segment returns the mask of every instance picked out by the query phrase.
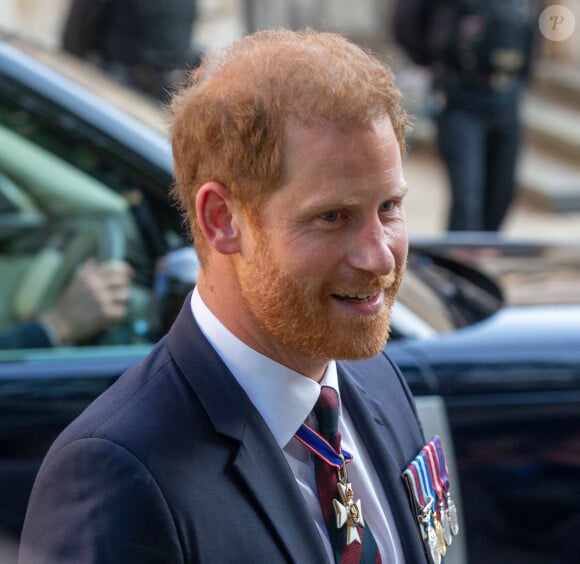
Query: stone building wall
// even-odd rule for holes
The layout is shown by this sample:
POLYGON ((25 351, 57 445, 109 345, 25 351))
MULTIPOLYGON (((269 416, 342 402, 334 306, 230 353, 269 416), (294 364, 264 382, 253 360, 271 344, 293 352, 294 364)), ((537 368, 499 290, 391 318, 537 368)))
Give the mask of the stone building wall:
MULTIPOLYGON (((378 50, 389 40, 387 20, 394 0, 285 0, 198 0, 200 15, 194 31, 194 37, 201 47, 209 50, 224 45, 249 30, 274 26, 286 26, 292 28, 300 28, 308 25, 316 28, 344 32, 356 41, 378 50)), ((59 44, 62 26, 71 0, 0 0, 0 29, 17 33, 53 48, 59 44)), ((559 4, 567 6, 576 17, 576 29, 570 38, 563 42, 544 41, 542 52, 545 58, 571 62, 580 67, 580 0, 545 0, 547 4, 559 4)))
MULTIPOLYGON (((198 0, 200 16, 195 28, 194 35, 203 48, 211 49, 220 46, 243 34, 246 30, 275 26, 298 28, 309 25, 319 29, 328 29, 347 33, 355 39, 360 39, 372 45, 384 39, 385 29, 384 23, 390 0, 340 0, 198 0)), ((62 27, 71 0, 0 0, 0 30, 15 32, 49 47, 54 47, 59 44, 62 27)))

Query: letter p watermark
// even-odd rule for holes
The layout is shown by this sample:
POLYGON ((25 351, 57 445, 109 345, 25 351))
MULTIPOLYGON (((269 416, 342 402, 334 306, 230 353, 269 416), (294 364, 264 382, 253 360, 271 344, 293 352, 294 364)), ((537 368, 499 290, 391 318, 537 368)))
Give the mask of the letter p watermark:
POLYGON ((543 10, 540 16, 539 23, 540 32, 549 40, 559 42, 568 39, 574 31, 575 27, 575 18, 574 14, 570 9, 563 5, 552 5, 543 10))

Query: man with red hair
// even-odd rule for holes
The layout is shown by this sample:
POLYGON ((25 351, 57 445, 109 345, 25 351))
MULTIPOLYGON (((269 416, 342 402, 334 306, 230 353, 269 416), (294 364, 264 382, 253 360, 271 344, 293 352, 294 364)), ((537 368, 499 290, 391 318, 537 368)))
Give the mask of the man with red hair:
POLYGON ((408 251, 403 202, 406 190, 401 164, 406 118, 391 71, 360 48, 334 34, 277 30, 258 32, 207 58, 172 103, 172 135, 176 180, 174 192, 189 220, 201 267, 196 286, 168 334, 143 362, 129 370, 59 437, 44 461, 32 494, 22 538, 21 562, 137 562, 141 563, 216 562, 427 562, 425 547, 403 485, 402 473, 425 442, 404 378, 383 351, 388 338, 391 308, 403 275, 408 251))

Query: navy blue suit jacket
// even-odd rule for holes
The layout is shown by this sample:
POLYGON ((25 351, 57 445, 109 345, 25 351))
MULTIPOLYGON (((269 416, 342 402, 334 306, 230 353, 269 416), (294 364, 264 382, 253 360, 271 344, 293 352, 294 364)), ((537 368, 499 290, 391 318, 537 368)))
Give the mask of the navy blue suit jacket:
MULTIPOLYGON (((325 552, 312 518, 284 456, 258 412, 198 328, 187 301, 169 333, 146 358, 123 375, 62 433, 48 452, 34 486, 21 539, 20 564, 137 563, 141 564, 216 563, 325 563, 325 552)), ((428 562, 407 498, 401 474, 423 445, 422 433, 408 389, 400 373, 384 354, 369 361, 337 363, 342 398, 371 456, 392 509, 408 564, 428 562)))

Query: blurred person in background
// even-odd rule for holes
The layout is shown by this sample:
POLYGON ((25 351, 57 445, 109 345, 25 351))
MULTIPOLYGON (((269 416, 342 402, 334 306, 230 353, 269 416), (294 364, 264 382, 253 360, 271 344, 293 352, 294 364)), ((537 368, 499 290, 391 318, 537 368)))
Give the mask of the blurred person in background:
POLYGON ((109 72, 119 81, 162 101, 166 100, 169 92, 183 81, 188 67, 193 68, 199 64, 200 54, 192 43, 193 27, 197 17, 197 0, 73 0, 65 24, 62 37, 63 49, 79 57, 88 59, 109 72))
POLYGON ((133 276, 133 269, 124 261, 109 261, 102 264, 91 258, 79 269, 54 306, 36 317, 0 333, 0 349, 42 348, 63 345, 80 344, 89 340, 124 318, 128 309, 130 283, 133 276))
POLYGON ((500 229, 515 195, 516 168, 521 139, 520 105, 529 79, 541 1, 531 0, 398 0, 394 11, 393 24, 394 36, 414 63, 431 68, 433 76, 432 109, 436 125, 438 150, 447 170, 451 195, 448 225, 450 231, 474 230, 495 231, 500 229))

